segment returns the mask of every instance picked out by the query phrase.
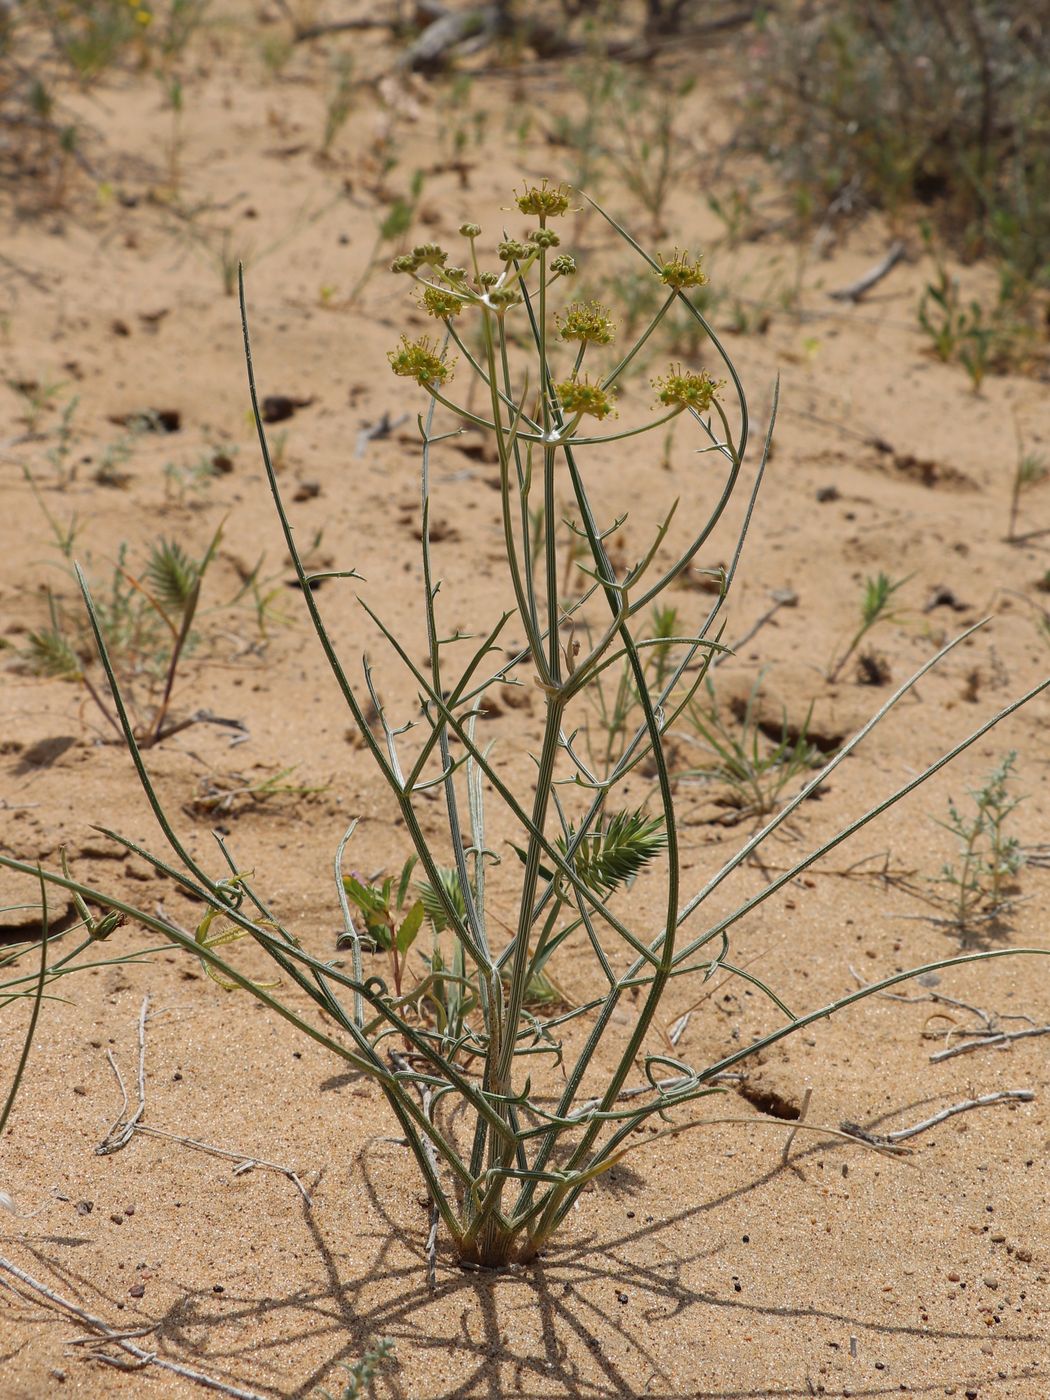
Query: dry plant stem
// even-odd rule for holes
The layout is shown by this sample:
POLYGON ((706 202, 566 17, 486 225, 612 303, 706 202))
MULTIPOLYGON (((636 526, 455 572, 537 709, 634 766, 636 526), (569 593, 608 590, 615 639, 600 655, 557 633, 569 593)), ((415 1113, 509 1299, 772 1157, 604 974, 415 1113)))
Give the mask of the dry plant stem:
POLYGON ((841 1131, 872 1145, 897 1144, 928 1130, 958 1114, 1004 1102, 1032 1102, 1036 1097, 1033 1091, 1026 1089, 1014 1089, 994 1092, 977 1098, 961 1101, 942 1110, 928 1118, 908 1127, 885 1134, 873 1134, 855 1124, 845 1123, 841 1124, 841 1131))
POLYGON ((812 1097, 812 1088, 808 1085, 804 1091, 802 1103, 800 1107, 799 1116, 796 1124, 788 1133, 782 1152, 782 1166, 788 1166, 790 1150, 799 1127, 805 1123, 812 1097))
POLYGON ((990 1032, 982 1037, 965 1041, 930 1055, 930 1063, 938 1063, 956 1056, 973 1052, 980 1049, 1006 1046, 1016 1041, 1050 1034, 1050 1024, 1009 1032, 990 1032))
POLYGON ((839 301, 859 302, 865 294, 885 278, 906 255, 905 245, 899 240, 893 243, 885 256, 867 272, 848 286, 828 292, 828 296, 839 301))
MULTIPOLYGON (((18 1282, 96 1331, 101 1342, 118 1347, 134 1359, 136 1369, 154 1365, 179 1377, 238 1400, 266 1400, 258 1392, 242 1389, 178 1363, 170 1361, 135 1345, 125 1332, 116 1331, 103 1321, 35 1279, 6 1258, 0 1257, 0 1269, 18 1282)), ((91 1358, 115 1365, 113 1358, 97 1353, 91 1358)), ((13 1293, 19 1292, 6 1280, 2 1280, 13 1293)))

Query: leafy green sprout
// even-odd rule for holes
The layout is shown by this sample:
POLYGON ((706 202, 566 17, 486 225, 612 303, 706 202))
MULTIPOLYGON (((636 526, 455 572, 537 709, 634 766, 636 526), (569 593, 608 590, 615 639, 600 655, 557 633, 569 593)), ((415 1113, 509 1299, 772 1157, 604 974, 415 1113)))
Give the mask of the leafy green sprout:
POLYGON ((343 885, 347 896, 362 918, 365 934, 377 948, 388 954, 396 997, 401 998, 403 964, 422 926, 426 911, 423 900, 418 898, 409 904, 411 876, 416 861, 413 856, 404 864, 395 894, 393 877, 389 877, 379 886, 362 881, 355 875, 343 876, 343 885))
POLYGON ((875 577, 866 577, 861 603, 859 624, 845 648, 829 666, 825 677, 828 682, 836 681, 847 663, 867 635, 878 623, 894 621, 898 616, 893 607, 893 597, 911 579, 911 575, 895 580, 881 570, 875 577))
MULTIPOLYGON (((377 1084, 395 1117, 460 1260, 487 1267, 533 1260, 555 1235, 586 1185, 643 1144, 634 1132, 657 1114, 667 1117, 718 1091, 718 1076, 804 1027, 913 975, 1020 950, 971 953, 898 973, 810 1010, 792 1010, 769 984, 732 961, 731 940, 736 924, 1050 684, 1040 684, 754 892, 725 901, 722 888, 965 632, 922 666, 800 791, 734 852, 693 896, 683 896, 680 838, 663 738, 703 679, 703 661, 718 651, 721 609, 736 572, 770 441, 768 436, 722 590, 695 635, 680 640, 660 690, 650 689, 642 657, 669 640, 647 636, 648 612, 707 542, 738 486, 750 433, 746 397, 734 366, 710 326, 701 323, 730 386, 728 405, 716 394, 710 416, 679 408, 710 451, 713 505, 666 558, 670 511, 637 562, 615 568, 605 547, 608 525, 587 484, 602 477, 579 462, 646 426, 600 435, 562 412, 555 389, 565 348, 552 334, 558 279, 551 240, 532 240, 527 257, 506 259, 493 279, 481 265, 471 224, 466 268, 445 271, 440 249, 424 245, 412 274, 458 296, 480 321, 482 354, 473 359, 450 318, 445 333, 486 391, 486 408, 476 413, 449 399, 455 422, 462 413, 493 435, 500 462, 500 510, 513 606, 492 620, 464 660, 451 667, 430 539, 431 457, 446 386, 424 382, 432 406, 421 416, 422 598, 429 659, 421 667, 362 595, 360 605, 413 682, 422 703, 409 725, 389 715, 368 662, 360 686, 351 682, 325 624, 267 451, 242 300, 249 383, 267 478, 310 619, 363 741, 389 788, 464 974, 443 958, 439 974, 477 1003, 451 1017, 422 1020, 381 978, 364 975, 362 942, 341 873, 353 823, 337 849, 334 870, 350 957, 348 970, 318 955, 284 923, 217 834, 225 874, 215 877, 184 843, 157 794, 108 653, 96 606, 79 575, 94 634, 132 760, 175 863, 110 830, 105 834, 166 872, 226 928, 220 939, 197 938, 149 911, 50 871, 43 878, 163 935, 377 1084), (778 1022, 754 1040, 695 1066, 656 1040, 660 1000, 679 977, 740 976, 763 994, 778 1022), (487 691, 510 681, 539 685, 545 710, 531 778, 522 791, 474 731, 487 691), (594 774, 573 744, 588 685, 627 659, 642 709, 638 724, 609 773, 594 774), (590 550, 590 584, 581 599, 562 600, 557 539, 547 530, 535 577, 529 552, 529 497, 542 494, 548 521, 563 490, 570 493, 590 550), (562 948, 591 963, 601 990, 567 1012, 527 1008, 529 978, 562 948), (297 991, 295 1003, 246 975, 222 949, 235 930, 253 938, 297 991), (609 891, 610 858, 621 841, 632 849, 633 873, 661 881, 656 918, 632 916, 625 879, 609 891), (620 811, 614 801, 628 776, 645 759, 653 765, 657 795, 651 812, 620 811), (487 809, 494 801, 519 834, 520 866, 495 863, 487 809), (489 886, 514 890, 514 914, 507 934, 498 933, 489 886), (528 372, 513 360, 507 318, 517 318, 533 348, 528 372), (563 621, 590 616, 587 645, 566 646, 563 621), (526 642, 508 658, 498 643, 513 617, 526 642), (463 907, 441 877, 450 853, 463 907), (646 1077, 640 1095, 620 1096, 638 1066, 646 1077), (440 840, 433 832, 434 793, 448 825, 440 840), (387 1054, 390 1037, 412 1048, 404 1054, 387 1054), (563 1027, 576 1022, 582 1033, 567 1044, 563 1027), (718 912, 705 919, 705 904, 717 893, 718 912), (599 1047, 610 1051, 596 1085, 599 1047), (554 1100, 532 1085, 554 1085, 554 1100)), ((519 197, 541 225, 569 207, 568 193, 544 184, 519 197)), ((598 373, 605 388, 616 387, 663 316, 598 373)), ((668 290, 665 309, 683 294, 620 225, 594 206, 668 290)), ((37 878, 35 866, 0 853, 0 866, 37 878)), ((667 1132, 698 1128, 710 1119, 677 1117, 667 1132)), ((407 916, 396 910, 394 938, 407 916)))

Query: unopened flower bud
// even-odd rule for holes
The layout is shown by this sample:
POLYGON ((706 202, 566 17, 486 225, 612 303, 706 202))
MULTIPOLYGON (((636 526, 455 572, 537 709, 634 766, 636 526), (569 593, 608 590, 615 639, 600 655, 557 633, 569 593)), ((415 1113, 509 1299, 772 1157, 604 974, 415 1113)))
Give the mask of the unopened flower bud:
POLYGON ((488 294, 489 303, 496 309, 505 309, 519 303, 522 299, 520 293, 512 286, 505 285, 500 287, 494 287, 488 294))
POLYGON ((543 249, 557 247, 561 241, 559 235, 551 229, 543 227, 532 231, 527 235, 529 242, 543 249))
POLYGON ((425 243, 413 248, 412 255, 416 262, 417 266, 428 265, 435 267, 441 267, 447 260, 448 253, 436 243, 425 243))
POLYGON ((505 262, 523 260, 528 257, 531 251, 527 244, 514 239, 503 239, 497 246, 497 255, 505 262))

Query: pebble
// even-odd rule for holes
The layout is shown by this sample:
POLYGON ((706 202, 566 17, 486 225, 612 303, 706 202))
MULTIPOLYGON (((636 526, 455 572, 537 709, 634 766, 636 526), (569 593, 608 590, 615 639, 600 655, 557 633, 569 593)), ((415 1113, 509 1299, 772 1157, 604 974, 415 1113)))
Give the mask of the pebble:
POLYGON ((999 1286, 998 1280, 994 1277, 990 1276, 985 1276, 983 1280, 985 1286, 991 1289, 997 1289, 999 1286))
POLYGON ((130 1296, 134 1298, 142 1298, 145 1293, 145 1285, 141 1283, 138 1283, 131 1286, 128 1291, 130 1296))

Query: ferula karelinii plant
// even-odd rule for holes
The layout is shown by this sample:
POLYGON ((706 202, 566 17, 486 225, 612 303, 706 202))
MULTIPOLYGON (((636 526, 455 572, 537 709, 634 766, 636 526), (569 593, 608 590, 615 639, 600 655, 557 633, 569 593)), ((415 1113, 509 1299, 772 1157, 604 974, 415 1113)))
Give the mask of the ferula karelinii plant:
MULTIPOLYGON (((314 628, 361 737, 389 786, 418 861, 414 891, 407 865, 399 883, 369 889, 342 869, 351 826, 336 852, 334 874, 350 955, 348 968, 291 932, 217 836, 224 876, 211 876, 183 844, 154 789, 118 695, 125 738, 176 865, 109 833, 179 881, 208 910, 196 934, 80 885, 80 894, 129 915, 200 957, 223 984, 252 994, 379 1085, 404 1135, 459 1259, 482 1267, 527 1262, 552 1238, 587 1184, 653 1135, 631 1136, 657 1114, 676 1132, 703 1122, 682 1115, 734 1065, 811 1022, 926 968, 916 968, 802 1013, 730 958, 734 925, 836 845, 885 810, 1029 697, 1010 705, 932 765, 728 912, 704 922, 705 904, 937 659, 909 680, 819 773, 688 898, 681 889, 681 854, 664 740, 718 653, 724 590, 694 634, 646 638, 644 621, 714 531, 741 480, 750 431, 744 389, 726 351, 686 294, 705 280, 700 261, 683 251, 653 258, 603 211, 593 206, 667 293, 653 321, 632 344, 616 348, 611 316, 601 304, 573 300, 574 261, 556 232, 570 192, 545 182, 515 196, 526 230, 487 241, 474 222, 460 228, 461 266, 437 244, 421 245, 393 264, 435 320, 432 335, 402 341, 389 353, 392 371, 418 385, 422 447, 422 608, 429 650, 425 665, 362 598, 361 605, 419 696, 415 713, 389 717, 369 661, 356 687, 336 652, 296 545, 259 417, 243 290, 241 300, 250 388, 267 476, 314 628), (465 422, 491 436, 499 461, 498 509, 506 561, 507 610, 480 622, 475 641, 448 646, 446 595, 435 576, 430 532, 432 446, 465 422), (606 543, 619 524, 603 501, 603 462, 615 441, 658 429, 672 417, 688 422, 701 450, 691 497, 706 503, 680 538, 671 535, 671 505, 631 565, 615 562, 606 543), (657 1035, 657 1010, 673 979, 706 979, 716 971, 744 978, 769 999, 771 1030, 709 1064, 691 1065, 657 1035), (695 319, 710 343, 710 365, 673 365, 655 381, 641 423, 625 424, 617 415, 617 391, 677 299, 695 319), (575 743, 592 688, 613 667, 635 688, 640 721, 597 771, 575 743), (509 684, 525 685, 542 708, 541 735, 529 750, 531 781, 523 791, 506 732, 497 746, 479 741, 475 724, 493 690, 509 684), (251 936, 313 1004, 309 1015, 239 970, 225 948, 235 936, 251 936), (591 997, 576 1006, 548 997, 545 969, 561 948, 591 997), (397 985, 365 974, 363 941, 350 902, 366 930, 380 929, 397 985), (663 881, 655 915, 641 919, 623 891, 643 866, 663 881), (617 805, 643 761, 657 794, 648 807, 617 805), (423 919, 413 891, 431 919, 432 951, 407 977, 402 973, 423 919), (583 572, 582 595, 564 593, 567 552, 583 572), (487 892, 499 888, 501 912, 513 893, 512 918, 496 917, 487 892), (436 795, 447 819, 444 839, 432 835, 436 795), (575 535, 564 539, 553 526, 567 508, 575 535), (473 376, 482 392, 473 398, 462 387, 473 376), (655 645, 664 664, 646 664, 655 645)), ((726 579, 731 586, 768 450, 768 432, 726 579)), ((31 876, 36 867, 0 857, 31 876)), ((337 577, 358 578, 350 560, 337 577)))

